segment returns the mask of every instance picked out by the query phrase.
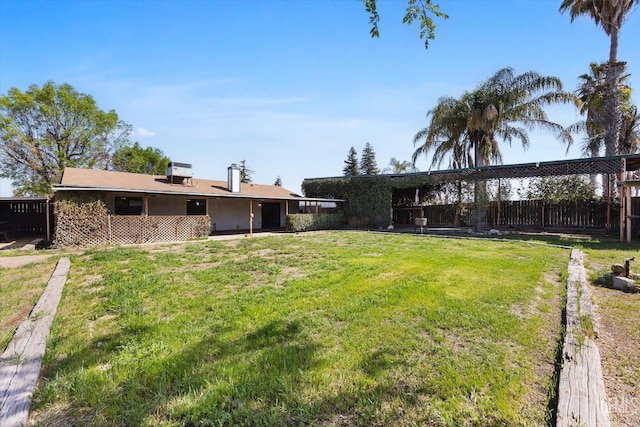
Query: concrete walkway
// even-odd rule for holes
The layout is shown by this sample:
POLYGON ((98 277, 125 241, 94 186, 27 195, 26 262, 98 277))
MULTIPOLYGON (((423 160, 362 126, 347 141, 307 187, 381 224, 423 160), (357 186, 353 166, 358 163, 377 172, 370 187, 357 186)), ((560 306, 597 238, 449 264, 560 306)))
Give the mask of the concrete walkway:
MULTIPOLYGON (((26 321, 19 325, 13 338, 0 358, 0 427, 16 427, 26 425, 32 396, 39 374, 48 336, 59 303, 70 266, 70 259, 65 257, 60 259, 42 295, 26 321)), ((32 257, 16 257, 20 258, 34 258, 32 257)))

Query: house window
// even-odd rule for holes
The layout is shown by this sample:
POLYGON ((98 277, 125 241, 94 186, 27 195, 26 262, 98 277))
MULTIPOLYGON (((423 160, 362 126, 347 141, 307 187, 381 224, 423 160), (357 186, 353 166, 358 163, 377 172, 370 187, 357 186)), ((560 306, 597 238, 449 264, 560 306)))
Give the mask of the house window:
POLYGON ((141 197, 115 197, 115 215, 141 215, 143 205, 141 197))
POLYGON ((187 201, 187 215, 206 215, 206 199, 191 199, 187 201))

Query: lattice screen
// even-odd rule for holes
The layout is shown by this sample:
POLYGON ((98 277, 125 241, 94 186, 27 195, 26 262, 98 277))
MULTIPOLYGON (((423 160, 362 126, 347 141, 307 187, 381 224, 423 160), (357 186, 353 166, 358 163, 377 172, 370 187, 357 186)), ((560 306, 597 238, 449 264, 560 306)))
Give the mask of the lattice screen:
POLYGON ((489 166, 470 169, 439 171, 428 172, 422 174, 438 182, 447 182, 485 180, 501 178, 505 179, 576 175, 607 174, 618 174, 624 171, 624 165, 620 157, 609 158, 583 159, 554 162, 546 162, 535 164, 530 164, 489 166))
POLYGON ((148 243, 178 241, 207 237, 209 232, 210 222, 210 217, 206 216, 147 216, 143 217, 133 216, 110 216, 109 242, 116 244, 148 243))
POLYGON ((205 216, 108 216, 96 218, 94 222, 89 226, 66 227, 64 232, 56 232, 56 243, 60 246, 70 246, 83 247, 108 244, 131 244, 181 241, 206 237, 210 229, 210 216, 205 216))

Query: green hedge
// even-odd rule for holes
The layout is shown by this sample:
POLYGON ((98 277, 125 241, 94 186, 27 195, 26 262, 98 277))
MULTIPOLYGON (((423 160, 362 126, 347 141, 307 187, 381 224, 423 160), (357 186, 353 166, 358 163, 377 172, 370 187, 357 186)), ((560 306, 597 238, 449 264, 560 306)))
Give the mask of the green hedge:
POLYGON ((364 176, 305 179, 302 185, 305 196, 310 197, 337 198, 346 200, 341 206, 348 220, 349 225, 359 227, 385 227, 390 224, 392 212, 392 197, 394 189, 407 188, 417 188, 425 186, 433 187, 439 184, 435 176, 424 174, 408 174, 406 175, 376 175, 364 176))
POLYGON ((345 223, 345 219, 344 215, 340 213, 341 214, 291 214, 287 216, 286 223, 286 230, 297 232, 315 230, 337 229, 343 227, 345 223))

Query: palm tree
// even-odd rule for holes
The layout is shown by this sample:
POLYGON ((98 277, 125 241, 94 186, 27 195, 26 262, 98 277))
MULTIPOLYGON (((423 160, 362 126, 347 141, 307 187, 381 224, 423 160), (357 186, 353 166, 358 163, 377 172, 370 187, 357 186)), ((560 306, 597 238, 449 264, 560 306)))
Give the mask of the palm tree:
POLYGON ((604 99, 605 131, 605 156, 617 155, 616 147, 622 122, 620 93, 618 89, 619 81, 624 69, 624 63, 618 62, 617 56, 619 32, 627 14, 640 0, 563 0, 559 9, 561 13, 569 11, 572 23, 577 16, 586 15, 593 19, 597 26, 601 26, 610 39, 609 60, 605 67, 606 95, 604 99))
MULTIPOLYGON (((582 151, 585 156, 596 157, 601 155, 605 140, 606 119, 605 114, 605 101, 606 83, 605 68, 604 64, 590 63, 590 73, 579 76, 582 81, 576 92, 582 104, 580 112, 587 115, 586 120, 572 125, 571 131, 586 131, 587 137, 584 141, 582 151)), ((623 82, 631 75, 623 73, 618 80, 618 89, 621 102, 622 120, 622 125, 615 152, 629 154, 632 144, 632 125, 635 107, 631 103, 631 88, 623 82)))
POLYGON ((418 132, 414 138, 414 145, 424 140, 416 149, 412 158, 414 162, 419 156, 433 151, 432 165, 440 165, 443 159, 451 155, 450 166, 454 168, 473 167, 501 163, 502 159, 499 144, 499 140, 510 144, 517 139, 526 150, 530 143, 527 131, 539 128, 552 131, 563 142, 571 145, 572 139, 570 133, 560 125, 549 120, 544 109, 548 105, 571 102, 578 104, 578 99, 574 94, 564 91, 560 80, 555 77, 547 77, 531 71, 518 75, 510 68, 503 68, 471 92, 465 92, 460 99, 448 97, 441 98, 437 106, 427 114, 431 117, 429 126, 418 132))
POLYGON ((389 163, 389 167, 383 169, 383 173, 400 174, 410 172, 416 172, 419 170, 415 166, 413 162, 409 161, 401 161, 392 156, 389 163))
MULTIPOLYGON (((427 117, 431 117, 430 125, 417 133, 414 138, 414 145, 424 139, 424 143, 418 146, 412 156, 413 164, 422 155, 427 155, 429 151, 433 150, 431 167, 435 166, 439 167, 445 158, 449 157, 449 168, 456 169, 466 168, 473 165, 473 157, 471 152, 467 127, 467 120, 470 114, 470 104, 467 99, 457 99, 450 97, 441 97, 436 107, 429 111, 427 117)), ((457 203, 455 204, 454 225, 458 227, 462 205, 462 183, 458 182, 456 186, 457 194, 457 203)))
MULTIPOLYGON (((560 125, 549 120, 543 107, 558 103, 574 102, 577 106, 578 100, 574 94, 564 91, 560 80, 555 77, 547 77, 531 71, 518 75, 510 68, 504 68, 497 72, 471 92, 465 92, 460 99, 448 97, 441 98, 437 106, 427 114, 431 117, 430 125, 417 133, 414 138, 414 144, 424 141, 415 151, 412 157, 414 161, 421 155, 433 151, 432 165, 439 165, 445 157, 450 156, 450 166, 455 168, 483 166, 503 162, 498 141, 511 142, 518 139, 526 150, 530 143, 527 131, 538 128, 546 129, 554 132, 561 141, 571 145, 572 139, 570 133, 560 125)), ((482 205, 486 197, 485 182, 479 182, 475 184, 476 228, 484 227, 485 212, 482 205)), ((459 195, 461 190, 458 185, 459 195)))
POLYGON ((602 147, 604 144, 604 135, 605 121, 604 114, 605 78, 604 67, 600 64, 590 63, 590 74, 583 74, 578 77, 582 80, 576 92, 581 102, 580 113, 586 115, 586 120, 576 123, 569 128, 573 132, 586 132, 587 136, 584 140, 582 147, 583 155, 590 157, 597 157, 601 155, 602 147))
POLYGON ((619 143, 619 149, 622 154, 631 154, 637 152, 640 145, 640 113, 635 105, 630 105, 629 107, 623 109, 623 120, 620 132, 619 143))
POLYGON ((470 150, 467 128, 467 119, 470 115, 469 104, 464 100, 460 100, 450 97, 444 97, 439 99, 437 106, 428 112, 427 117, 431 117, 430 125, 419 131, 414 138, 414 145, 423 140, 422 144, 417 147, 412 156, 413 164, 421 156, 426 155, 433 150, 432 162, 431 166, 439 167, 445 158, 450 157, 449 168, 458 169, 469 167, 473 165, 473 160, 470 150))
POLYGON ((593 19, 596 25, 601 26, 610 39, 609 63, 617 63, 617 58, 619 31, 627 14, 631 9, 640 0, 563 0, 559 9, 561 13, 569 11, 572 23, 576 17, 586 15, 593 19))

